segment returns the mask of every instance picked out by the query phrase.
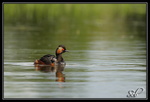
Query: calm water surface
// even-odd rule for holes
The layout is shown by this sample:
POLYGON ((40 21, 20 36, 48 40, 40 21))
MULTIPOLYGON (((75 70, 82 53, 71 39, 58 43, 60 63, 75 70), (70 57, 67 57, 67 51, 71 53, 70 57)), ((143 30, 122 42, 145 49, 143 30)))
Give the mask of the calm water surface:
POLYGON ((4 4, 4 30, 3 34, 4 38, 4 48, 3 81, 3 97, 6 98, 78 98, 128 98, 129 93, 137 96, 132 98, 146 98, 147 94, 146 89, 146 40, 146 4, 99 4, 68 4, 63 5, 59 4, 12 4, 4 4), (47 66, 34 66, 33 64, 34 60, 39 58, 46 54, 54 54, 55 50, 62 43, 70 51, 63 54, 66 64, 65 68, 61 66, 55 68, 47 66), (143 92, 139 92, 138 88, 143 88, 143 92), (129 90, 133 90, 136 94, 130 92, 128 93, 129 90))
MULTIPOLYGON (((53 54, 56 48, 61 41, 55 41, 53 45, 49 44, 42 46, 42 42, 37 44, 35 44, 33 39, 27 39, 21 35, 16 33, 12 34, 10 32, 6 32, 11 34, 5 35, 4 48, 4 98, 127 98, 128 92, 130 90, 135 90, 138 88, 142 88, 146 89, 146 46, 144 41, 134 40, 128 40, 130 41, 124 39, 118 40, 98 39, 98 35, 86 37, 86 39, 93 39, 92 41, 78 42, 72 41, 65 43, 66 48, 71 51, 62 55, 67 63, 64 69, 56 73, 56 69, 53 69, 48 67, 38 68, 33 65, 33 61, 39 58, 43 55, 48 53, 53 54), (29 43, 41 46, 37 48, 32 47, 29 43), (17 38, 11 39, 15 35, 17 35, 17 38), (21 40, 15 40, 19 38, 21 40)), ((146 98, 146 90, 145 90, 135 98, 146 98)), ((30 35, 30 31, 26 36, 30 35)))

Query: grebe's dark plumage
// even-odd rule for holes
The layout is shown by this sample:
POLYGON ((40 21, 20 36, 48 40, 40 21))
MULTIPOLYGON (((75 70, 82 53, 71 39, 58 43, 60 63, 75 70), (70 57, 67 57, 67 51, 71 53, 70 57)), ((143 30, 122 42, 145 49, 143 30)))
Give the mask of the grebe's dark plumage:
POLYGON ((62 56, 62 52, 63 53, 67 52, 66 47, 63 45, 59 45, 55 52, 56 56, 56 58, 54 55, 50 55, 50 54, 45 55, 38 60, 35 60, 34 63, 35 64, 50 65, 61 64, 64 64, 64 60, 62 56))
POLYGON ((55 62, 56 60, 55 61, 55 56, 53 55, 47 54, 49 55, 44 55, 44 56, 40 58, 40 61, 44 62, 46 64, 50 64, 55 62))

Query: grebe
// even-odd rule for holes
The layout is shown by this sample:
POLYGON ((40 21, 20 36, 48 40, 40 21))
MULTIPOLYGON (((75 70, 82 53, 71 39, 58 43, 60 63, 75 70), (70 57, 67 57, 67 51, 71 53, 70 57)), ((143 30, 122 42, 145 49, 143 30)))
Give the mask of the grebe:
POLYGON ((50 54, 45 55, 38 60, 35 60, 34 63, 35 64, 49 65, 53 66, 59 64, 66 64, 62 56, 62 53, 68 52, 69 51, 65 49, 67 48, 63 45, 59 45, 55 52, 56 56, 56 58, 54 55, 50 55, 50 54))

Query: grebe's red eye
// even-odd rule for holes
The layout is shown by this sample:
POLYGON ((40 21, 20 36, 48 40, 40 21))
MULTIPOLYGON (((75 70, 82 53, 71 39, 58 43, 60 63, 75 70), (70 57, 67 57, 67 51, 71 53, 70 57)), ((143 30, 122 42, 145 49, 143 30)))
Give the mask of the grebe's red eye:
POLYGON ((64 50, 63 48, 62 50, 64 50))

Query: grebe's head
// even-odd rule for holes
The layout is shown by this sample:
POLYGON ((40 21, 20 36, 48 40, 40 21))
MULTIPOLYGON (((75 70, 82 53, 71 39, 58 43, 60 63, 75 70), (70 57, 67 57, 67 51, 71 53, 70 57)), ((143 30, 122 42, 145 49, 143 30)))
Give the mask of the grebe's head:
POLYGON ((67 48, 63 45, 59 45, 57 49, 56 50, 56 54, 61 54, 69 51, 65 49, 67 48))

